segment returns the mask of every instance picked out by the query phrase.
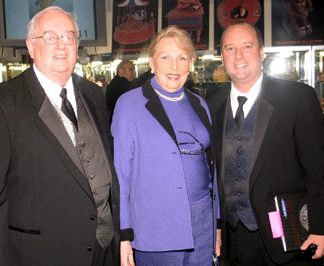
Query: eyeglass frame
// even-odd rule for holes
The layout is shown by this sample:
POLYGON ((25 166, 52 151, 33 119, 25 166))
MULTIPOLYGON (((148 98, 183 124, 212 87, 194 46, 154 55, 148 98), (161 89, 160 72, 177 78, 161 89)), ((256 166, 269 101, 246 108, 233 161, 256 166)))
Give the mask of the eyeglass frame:
POLYGON ((179 145, 192 144, 196 143, 194 142, 184 142, 178 143, 179 149, 181 154, 196 155, 198 155, 204 152, 205 150, 205 146, 197 139, 199 138, 197 138, 190 133, 185 131, 178 131, 185 134, 187 134, 193 138, 201 147, 201 150, 198 152, 193 152, 188 150, 182 149, 181 150, 179 145))
POLYGON ((62 35, 59 35, 53 32, 45 32, 44 35, 30 38, 33 39, 38 39, 42 38, 45 43, 50 45, 55 44, 58 42, 59 38, 62 38, 63 42, 67 45, 72 45, 76 44, 79 40, 79 38, 76 34, 75 32, 69 32, 62 35), (57 37, 55 42, 53 43, 49 43, 45 41, 45 36, 50 34, 53 35, 55 35, 57 37), (70 44, 65 41, 65 39, 67 35, 73 35, 75 38, 75 42, 70 44))

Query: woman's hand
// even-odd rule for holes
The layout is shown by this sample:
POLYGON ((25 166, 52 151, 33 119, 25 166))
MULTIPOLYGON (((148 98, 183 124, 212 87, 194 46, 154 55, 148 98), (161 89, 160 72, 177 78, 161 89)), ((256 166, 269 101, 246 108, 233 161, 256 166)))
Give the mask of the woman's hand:
POLYGON ((120 247, 121 253, 121 266, 135 266, 134 260, 132 247, 131 246, 130 241, 121 241, 120 247))

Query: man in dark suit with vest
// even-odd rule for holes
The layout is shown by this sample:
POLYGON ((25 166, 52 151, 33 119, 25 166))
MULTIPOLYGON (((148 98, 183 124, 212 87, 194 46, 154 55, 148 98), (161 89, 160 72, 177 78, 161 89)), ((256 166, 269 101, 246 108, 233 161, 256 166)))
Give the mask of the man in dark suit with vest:
POLYGON ((72 73, 77 59, 78 43, 78 27, 71 14, 65 12, 57 7, 49 7, 35 15, 28 26, 27 48, 35 63, 18 77, 0 85, 0 237, 0 266, 7 266, 59 266, 87 266, 120 265, 119 216, 119 186, 113 164, 111 152, 111 139, 109 131, 108 114, 103 93, 98 86, 72 73))
POLYGON ((219 90, 208 100, 213 126, 216 132, 218 145, 217 158, 220 198, 223 209, 221 222, 224 230, 222 254, 228 265, 321 265, 318 259, 323 256, 324 246, 324 121, 314 89, 304 84, 272 78, 263 73, 261 67, 264 54, 262 37, 256 27, 244 22, 231 24, 224 32, 221 40, 222 60, 232 82, 228 88, 219 90), (274 197, 279 194, 289 194, 303 192, 308 198, 309 236, 301 245, 302 251, 312 244, 317 244, 317 251, 310 261, 297 262, 294 257, 298 252, 284 252, 280 238, 273 238, 268 213, 276 211, 274 197))

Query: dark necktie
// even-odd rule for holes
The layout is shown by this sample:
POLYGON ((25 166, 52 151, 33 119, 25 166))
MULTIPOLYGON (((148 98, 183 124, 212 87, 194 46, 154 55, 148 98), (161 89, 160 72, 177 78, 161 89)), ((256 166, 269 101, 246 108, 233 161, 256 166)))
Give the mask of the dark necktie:
POLYGON ((60 94, 60 96, 62 99, 62 105, 61 109, 62 111, 70 120, 75 126, 77 128, 78 128, 77 123, 77 119, 72 106, 70 102, 67 97, 67 92, 66 88, 62 88, 62 90, 60 94))
POLYGON ((243 123, 244 119, 243 105, 244 105, 247 100, 247 98, 243 96, 238 96, 237 99, 239 103, 239 106, 236 113, 235 117, 235 121, 238 128, 240 128, 243 123))

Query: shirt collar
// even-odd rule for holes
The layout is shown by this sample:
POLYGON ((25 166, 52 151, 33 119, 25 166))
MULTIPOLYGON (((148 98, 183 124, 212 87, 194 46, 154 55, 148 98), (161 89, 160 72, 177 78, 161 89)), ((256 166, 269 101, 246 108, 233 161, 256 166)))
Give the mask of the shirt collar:
MULTIPOLYGON (((47 78, 44 74, 39 71, 35 64, 33 64, 33 68, 35 72, 37 78, 45 92, 48 98, 53 102, 60 108, 61 108, 62 103, 62 99, 60 95, 62 88, 61 86, 47 78)), ((70 101, 72 106, 75 111, 77 110, 73 84, 72 78, 71 75, 65 87, 67 90, 67 97, 69 101, 70 101)), ((75 112, 76 114, 77 116, 77 112, 75 112)))
POLYGON ((263 74, 262 72, 259 78, 252 87, 247 93, 243 93, 237 90, 233 84, 232 82, 231 86, 230 97, 232 110, 233 112, 233 116, 235 116, 236 111, 238 107, 238 102, 237 97, 239 96, 243 96, 247 98, 247 100, 243 107, 244 112, 245 116, 246 118, 246 116, 252 107, 258 96, 261 90, 261 87, 263 78, 263 74))

